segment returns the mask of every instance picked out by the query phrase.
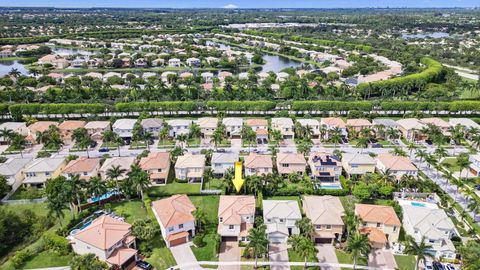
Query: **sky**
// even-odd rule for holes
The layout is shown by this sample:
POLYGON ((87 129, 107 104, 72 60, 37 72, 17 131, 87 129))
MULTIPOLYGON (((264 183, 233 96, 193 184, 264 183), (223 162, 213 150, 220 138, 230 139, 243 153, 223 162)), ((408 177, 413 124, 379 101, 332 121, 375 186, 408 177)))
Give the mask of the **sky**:
POLYGON ((480 0, 100 0, 21 0, 0 0, 0 6, 11 6, 20 7, 24 6, 35 7, 43 6, 54 7, 79 7, 83 8, 96 7, 114 7, 137 8, 351 8, 374 7, 480 7, 480 0))

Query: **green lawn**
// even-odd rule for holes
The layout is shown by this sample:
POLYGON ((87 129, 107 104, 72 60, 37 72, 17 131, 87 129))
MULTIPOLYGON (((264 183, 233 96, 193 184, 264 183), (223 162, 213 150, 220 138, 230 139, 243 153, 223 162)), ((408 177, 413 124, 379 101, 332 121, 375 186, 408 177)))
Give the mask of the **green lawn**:
POLYGON ((199 146, 200 144, 200 138, 189 138, 187 141, 187 145, 190 146, 199 146))
POLYGON ((167 269, 172 266, 176 265, 176 262, 169 248, 167 248, 163 239, 158 239, 158 241, 154 241, 153 240, 154 244, 151 255, 147 258, 146 257, 146 261, 153 265, 156 269, 167 269))
POLYGON ((192 250, 198 261, 217 261, 218 257, 215 249, 216 241, 215 237, 217 233, 219 196, 188 196, 192 202, 196 207, 205 213, 207 225, 204 229, 205 231, 205 235, 203 240, 206 245, 204 247, 198 248, 192 245, 192 250))
POLYGON ((52 267, 57 267, 64 266, 68 265, 72 257, 72 254, 64 256, 61 256, 53 252, 47 251, 43 251, 43 252, 36 254, 33 256, 25 263, 24 268, 27 269, 43 268, 52 267))
POLYGON ((441 162, 441 166, 442 165, 446 168, 453 173, 454 172, 458 172, 460 171, 460 167, 458 166, 457 159, 454 157, 449 157, 447 158, 446 158, 441 162))
POLYGON ((24 188, 20 188, 15 191, 15 193, 8 199, 12 200, 31 199, 35 199, 44 197, 44 190, 42 189, 30 188, 26 189, 24 188))
POLYGON ((173 147, 175 145, 175 141, 170 139, 166 139, 162 140, 159 140, 158 147, 159 148, 173 147))
POLYGON ((121 216, 125 217, 126 221, 131 224, 136 220, 139 219, 146 219, 147 217, 147 213, 145 209, 143 207, 143 203, 140 201, 136 200, 134 201, 125 201, 116 203, 112 203, 112 210, 117 214, 121 216))
MULTIPOLYGON (((288 250, 289 261, 292 262, 304 262, 304 258, 290 248, 288 250)), ((318 258, 315 256, 312 257, 307 259, 308 262, 318 262, 318 258)), ((293 270, 297 270, 304 269, 304 267, 302 266, 291 266, 291 269, 293 270)), ((308 267, 308 269, 317 269, 317 267, 308 267)))
POLYGON ((141 141, 132 141, 130 145, 129 149, 145 149, 147 148, 145 142, 141 141))
POLYGON ((0 205, 1 208, 15 212, 19 213, 18 212, 28 209, 32 211, 37 215, 42 216, 47 216, 48 212, 47 208, 45 203, 39 203, 35 204, 31 203, 33 204, 18 204, 4 205, 0 205))
MULTIPOLYGON (((353 264, 353 257, 348 253, 341 250, 336 249, 335 251, 339 262, 341 264, 353 264)), ((357 260, 357 264, 360 265, 367 265, 367 261, 366 257, 359 257, 357 260)))
POLYGON ((148 189, 147 194, 151 197, 163 197, 172 195, 177 194, 199 194, 201 184, 178 183, 174 181, 163 186, 155 186, 148 189))
POLYGON ((206 216, 207 220, 208 223, 212 223, 217 224, 218 212, 219 198, 221 197, 217 196, 189 196, 189 197, 192 202, 198 209, 202 209, 206 216))
MULTIPOLYGON (((240 269, 243 270, 254 270, 254 266, 252 265, 242 265, 240 269)), ((241 261, 249 262, 253 262, 256 260, 253 258, 246 258, 242 256, 241 257, 241 261)), ((257 262, 264 262, 268 261, 268 258, 264 257, 260 258, 258 258, 257 262)), ((269 266, 260 266, 256 269, 270 269, 269 266)), ((245 248, 241 248, 241 252, 240 250, 241 255, 243 255, 244 249, 245 248)), ((293 267, 292 269, 294 269, 293 267)))
POLYGON ((118 143, 108 142, 103 142, 100 148, 108 148, 112 150, 112 149, 116 149, 118 147, 118 143))
POLYGON ((409 255, 394 255, 397 266, 399 270, 408 270, 415 269, 415 256, 409 255))
POLYGON ((208 190, 223 189, 224 185, 224 180, 222 179, 214 178, 210 178, 212 179, 204 180, 203 184, 203 188, 204 190, 208 190))

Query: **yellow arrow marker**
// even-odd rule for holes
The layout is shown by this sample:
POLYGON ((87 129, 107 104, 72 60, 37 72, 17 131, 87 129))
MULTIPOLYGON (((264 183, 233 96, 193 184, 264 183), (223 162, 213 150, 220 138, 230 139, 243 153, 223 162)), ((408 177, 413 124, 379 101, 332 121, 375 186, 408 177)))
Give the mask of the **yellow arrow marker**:
POLYGON ((235 162, 235 178, 232 180, 234 185, 237 192, 237 193, 240 192, 241 189, 245 181, 242 177, 242 163, 241 161, 239 162, 235 162))

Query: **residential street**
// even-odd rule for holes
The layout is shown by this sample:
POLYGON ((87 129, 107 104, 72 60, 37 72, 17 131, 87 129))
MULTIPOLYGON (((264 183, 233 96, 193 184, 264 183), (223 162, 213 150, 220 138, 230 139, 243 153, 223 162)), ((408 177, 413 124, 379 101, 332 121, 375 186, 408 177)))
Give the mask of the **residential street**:
MULTIPOLYGON (((289 259, 288 254, 288 248, 287 244, 269 244, 269 261, 272 262, 281 263, 283 262, 288 263, 289 259)), ((283 265, 277 265, 271 266, 270 270, 289 270, 290 266, 287 264, 283 265)))

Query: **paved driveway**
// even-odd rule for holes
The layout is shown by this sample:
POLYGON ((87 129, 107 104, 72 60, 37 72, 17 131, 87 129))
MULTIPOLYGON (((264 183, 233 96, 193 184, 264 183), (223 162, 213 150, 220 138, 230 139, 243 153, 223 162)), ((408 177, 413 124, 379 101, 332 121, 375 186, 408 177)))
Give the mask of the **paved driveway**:
POLYGON ((379 268, 396 269, 397 265, 394 257, 391 251, 387 250, 373 249, 369 255, 368 260, 368 266, 376 267, 379 268))
MULTIPOLYGON (((289 260, 287 246, 287 244, 269 244, 269 258, 270 262, 280 262, 278 263, 287 262, 288 264, 289 260)), ((290 270, 290 266, 286 265, 276 265, 269 268, 272 270, 290 270)))
POLYGON ((180 269, 191 270, 202 269, 199 264, 190 247, 192 243, 187 243, 176 246, 170 248, 170 249, 177 263, 177 265, 182 266, 180 269))
MULTIPOLYGON (((219 262, 239 261, 241 260, 240 255, 240 248, 238 244, 238 242, 232 242, 222 242, 221 244, 219 256, 219 262)), ((242 266, 238 265, 234 265, 236 266, 219 266, 218 269, 221 270, 240 270, 242 266)))
MULTIPOLYGON (((316 247, 318 251, 317 256, 319 263, 338 263, 338 260, 335 251, 335 247, 331 244, 317 244, 316 247)), ((322 270, 340 270, 340 268, 334 267, 322 267, 322 270)))

